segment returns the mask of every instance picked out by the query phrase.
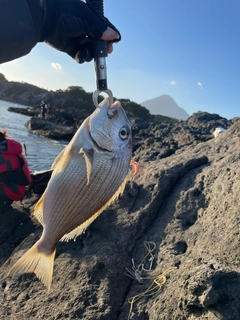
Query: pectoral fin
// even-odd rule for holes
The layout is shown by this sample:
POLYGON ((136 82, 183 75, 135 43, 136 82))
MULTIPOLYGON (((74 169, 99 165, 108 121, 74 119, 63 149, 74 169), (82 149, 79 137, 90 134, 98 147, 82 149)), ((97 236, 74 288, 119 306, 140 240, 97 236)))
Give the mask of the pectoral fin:
POLYGON ((93 160, 93 149, 91 148, 87 148, 83 147, 81 148, 79 153, 83 155, 85 159, 87 172, 87 185, 89 184, 91 172, 92 172, 93 160))

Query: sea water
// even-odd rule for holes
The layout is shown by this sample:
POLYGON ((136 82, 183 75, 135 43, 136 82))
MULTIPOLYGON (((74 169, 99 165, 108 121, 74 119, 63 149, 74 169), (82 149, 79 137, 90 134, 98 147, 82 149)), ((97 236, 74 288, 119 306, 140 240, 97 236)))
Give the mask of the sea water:
POLYGON ((31 172, 46 170, 50 169, 51 165, 56 157, 62 150, 66 146, 67 142, 65 141, 56 141, 52 139, 44 138, 32 133, 25 125, 30 118, 30 117, 16 113, 7 111, 8 107, 13 107, 27 108, 29 107, 11 102, 0 100, 0 129, 7 129, 8 137, 17 141, 26 146, 26 155, 28 162, 29 168, 33 171, 31 172))

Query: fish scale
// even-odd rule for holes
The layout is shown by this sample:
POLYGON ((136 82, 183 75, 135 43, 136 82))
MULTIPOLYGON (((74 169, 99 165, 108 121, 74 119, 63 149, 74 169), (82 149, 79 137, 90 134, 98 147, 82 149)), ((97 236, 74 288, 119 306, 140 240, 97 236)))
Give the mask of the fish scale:
POLYGON ((40 239, 16 262, 10 270, 10 274, 32 272, 50 289, 52 278, 55 253, 58 241, 67 241, 78 236, 97 218, 102 211, 121 195, 124 190, 127 181, 132 149, 132 140, 130 123, 119 101, 111 105, 107 97, 82 124, 67 147, 57 156, 52 166, 53 173, 45 191, 35 207, 34 214, 43 227, 43 232, 40 239))
MULTIPOLYGON (((117 187, 114 188, 112 181, 117 180, 118 184, 123 182, 119 178, 118 170, 121 171, 121 161, 115 161, 116 163, 114 167, 118 169, 110 171, 111 163, 106 166, 107 162, 100 162, 99 166, 96 166, 96 173, 92 175, 92 180, 95 183, 90 183, 87 187, 86 184, 87 178, 82 179, 82 182, 74 192, 71 198, 78 198, 73 195, 76 194, 81 194, 81 198, 78 204, 72 202, 70 207, 64 208, 62 212, 65 210, 69 213, 65 217, 65 222, 70 230, 77 224, 78 225, 82 223, 90 217, 92 213, 100 209, 111 195, 116 192, 117 187), (111 181, 111 183, 105 184, 104 190, 101 186, 103 185, 104 181, 111 181), (118 165, 118 164, 120 164, 120 169, 118 165)), ((60 227, 56 224, 57 216, 52 222, 49 228, 49 232, 53 235, 56 229, 58 238, 59 236, 60 227)), ((56 195, 56 197, 53 202, 57 201, 62 194, 64 194, 65 189, 63 186, 56 195)), ((58 205, 54 211, 59 212, 60 208, 65 204, 63 199, 62 203, 58 201, 58 205)), ((62 232, 66 233, 65 225, 61 227, 65 230, 62 232)), ((75 175, 80 174, 76 172, 75 175)), ((58 219, 61 223, 63 222, 58 219)))

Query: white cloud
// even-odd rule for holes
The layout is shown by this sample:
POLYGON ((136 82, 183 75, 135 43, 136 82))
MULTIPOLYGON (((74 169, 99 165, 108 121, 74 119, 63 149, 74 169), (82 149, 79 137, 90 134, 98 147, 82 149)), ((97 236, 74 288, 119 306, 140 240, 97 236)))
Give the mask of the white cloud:
POLYGON ((203 86, 201 82, 198 82, 197 86, 198 85, 202 90, 203 88, 203 86))
POLYGON ((169 82, 169 84, 174 86, 175 84, 176 86, 176 82, 177 81, 173 80, 169 82))
POLYGON ((62 70, 62 66, 58 63, 52 62, 51 65, 54 69, 61 70, 62 70))

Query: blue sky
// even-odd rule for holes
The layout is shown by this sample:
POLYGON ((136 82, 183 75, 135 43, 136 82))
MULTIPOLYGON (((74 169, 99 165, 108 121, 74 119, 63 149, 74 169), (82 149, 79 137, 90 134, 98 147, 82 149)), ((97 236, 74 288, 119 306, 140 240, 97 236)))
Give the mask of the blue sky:
MULTIPOLYGON (((118 28, 122 35, 122 41, 114 46, 114 51, 107 59, 108 85, 116 98, 128 98, 138 103, 154 98, 163 94, 168 94, 175 100, 177 104, 191 114, 198 111, 205 111, 218 114, 229 119, 240 115, 240 21, 239 17, 240 7, 240 0, 151 0, 147 1, 133 0, 124 0, 118 1, 104 0, 105 14, 118 28)), ((64 89, 72 85, 82 86, 86 91, 91 92, 95 90, 95 79, 93 62, 79 65, 67 55, 41 43, 36 46, 28 55, 19 59, 0 65, 0 72, 4 74, 8 80, 28 82, 51 90, 64 89)))

